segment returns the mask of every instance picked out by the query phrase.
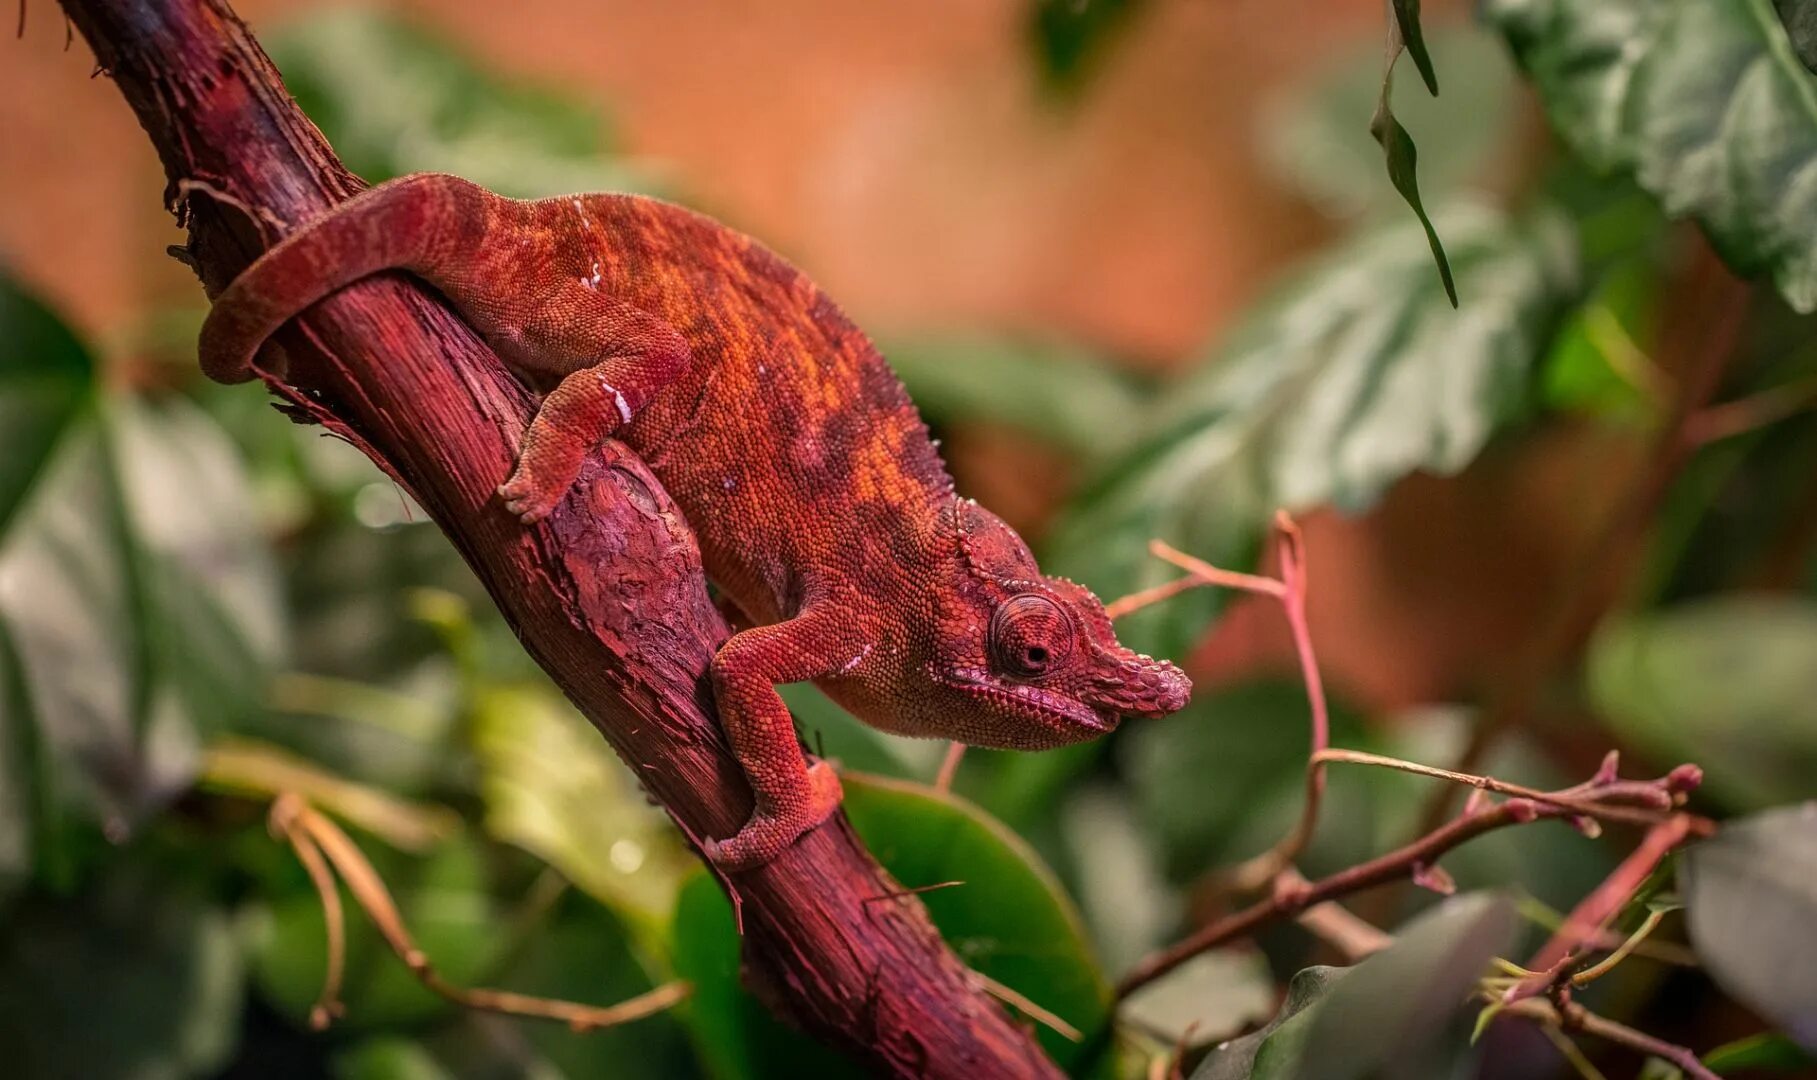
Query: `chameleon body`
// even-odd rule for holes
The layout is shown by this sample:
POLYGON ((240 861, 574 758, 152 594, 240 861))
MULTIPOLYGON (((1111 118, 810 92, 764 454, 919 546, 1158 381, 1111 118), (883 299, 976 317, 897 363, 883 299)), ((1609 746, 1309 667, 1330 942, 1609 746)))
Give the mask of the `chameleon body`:
POLYGON ((705 571, 749 624, 720 647, 710 671, 723 726, 756 794, 752 818, 734 837, 708 845, 708 855, 730 870, 764 863, 838 807, 840 784, 826 761, 809 767, 776 686, 810 679, 857 716, 885 731, 1003 748, 1042 749, 1090 739, 1114 729, 1122 715, 1161 716, 1181 708, 1191 687, 1178 668, 1119 647, 1101 604, 1080 585, 1041 576, 1025 543, 998 518, 957 494, 916 409, 876 348, 807 277, 755 241, 691 211, 647 197, 598 194, 519 202, 454 177, 424 173, 376 186, 299 229, 253 264, 220 295, 201 333, 200 364, 217 381, 248 381, 269 334, 330 292, 382 270, 405 269, 435 286, 523 380, 546 393, 500 493, 505 510, 533 523, 566 497, 584 458, 607 435, 621 439, 648 463, 697 532, 705 571))

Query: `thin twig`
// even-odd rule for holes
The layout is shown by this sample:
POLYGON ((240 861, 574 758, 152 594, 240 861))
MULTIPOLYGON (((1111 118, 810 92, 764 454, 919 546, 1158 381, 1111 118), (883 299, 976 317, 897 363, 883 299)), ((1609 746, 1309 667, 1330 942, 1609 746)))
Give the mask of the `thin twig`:
POLYGON ((971 973, 984 989, 994 996, 1071 1041, 1083 1042, 1083 1034, 1068 1022, 1009 987, 974 969, 971 973))
POLYGON ((1651 911, 1639 927, 1601 961, 1574 974, 1570 980, 1572 987, 1583 987, 1609 973, 1637 949, 1651 934, 1664 918, 1665 911, 1651 911))
POLYGON ((1666 811, 1673 806, 1673 796, 1663 787, 1644 783, 1605 787, 1600 800, 1576 797, 1571 791, 1548 792, 1482 775, 1459 772, 1368 752, 1341 748, 1330 748, 1314 754, 1314 763, 1336 762, 1377 766, 1453 782, 1506 795, 1531 799, 1572 811, 1583 816, 1651 827, 1668 819, 1669 813, 1634 809, 1607 801, 1619 791, 1630 792, 1637 799, 1649 800, 1666 811))
MULTIPOLYGON (((385 884, 355 843, 330 819, 314 810, 298 795, 287 793, 274 802, 271 814, 274 830, 289 838, 307 867, 310 859, 304 853, 320 849, 392 950, 427 989, 453 1003, 476 1010, 561 1021, 577 1032, 613 1026, 658 1013, 686 998, 692 989, 686 982, 673 981, 609 1007, 600 1007, 485 988, 463 988, 443 980, 411 937, 385 884)), ((323 991, 323 1001, 332 1002, 338 989, 339 965, 334 961, 335 940, 331 935, 330 983, 323 991)), ((318 1026, 325 1026, 330 1014, 325 1010, 311 1015, 318 1026)))
POLYGON ((1540 1029, 1583 1080, 1607 1080, 1606 1076, 1591 1062, 1571 1037, 1554 1024, 1539 1024, 1540 1029))
POLYGON ((295 826, 295 819, 303 801, 294 793, 283 793, 272 803, 268 819, 273 836, 289 842, 316 889, 324 914, 327 957, 322 989, 310 1011, 310 1025, 316 1030, 325 1030, 344 1010, 340 998, 345 956, 345 921, 338 885, 322 854, 307 832, 295 826))
POLYGON ((950 791, 959 766, 967 748, 965 743, 956 740, 949 743, 933 784, 935 790, 942 792, 950 791))
POLYGON ((1696 1054, 1685 1046, 1671 1043, 1591 1012, 1576 1002, 1567 1002, 1562 1007, 1547 1000, 1535 998, 1521 1001, 1505 1007, 1504 1012, 1524 1017, 1541 1025, 1565 1032, 1577 1032, 1599 1038, 1646 1055, 1658 1057, 1675 1065, 1693 1080, 1723 1080, 1720 1076, 1705 1066, 1696 1054))
MULTIPOLYGON (((1546 801, 1520 797, 1474 808, 1400 848, 1307 885, 1295 886, 1291 879, 1280 880, 1268 896, 1201 929, 1139 962, 1117 987, 1119 998, 1162 976, 1198 954, 1301 911, 1314 904, 1358 892, 1392 881, 1410 879, 1418 867, 1432 867, 1445 853, 1486 832, 1543 819, 1569 819, 1582 813, 1579 809, 1558 804, 1560 793, 1550 793, 1546 801)), ((1695 771, 1678 770, 1648 783, 1677 793, 1695 785, 1695 771)), ((1713 831, 1711 822, 1687 814, 1675 817, 1688 832, 1713 831)), ((1608 781, 1609 789, 1630 797, 1631 782, 1608 781)), ((1587 790, 1580 784, 1573 792, 1587 790)))

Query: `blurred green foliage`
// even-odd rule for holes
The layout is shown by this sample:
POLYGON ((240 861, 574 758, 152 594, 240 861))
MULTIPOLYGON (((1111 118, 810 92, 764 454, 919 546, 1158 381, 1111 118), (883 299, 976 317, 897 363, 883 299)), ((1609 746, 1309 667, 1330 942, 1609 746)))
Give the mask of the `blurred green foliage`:
MULTIPOLYGON (((352 448, 272 415, 254 390, 195 385, 137 391, 111 379, 57 316, 0 275, 0 1037, 19 1076, 154 1077, 330 1074, 341 1078, 855 1076, 850 1063, 776 1022, 741 984, 730 905, 607 746, 534 667, 441 534, 352 448), (349 823, 436 967, 453 980, 605 1004, 684 976, 697 993, 677 1011, 594 1034, 457 1010, 424 991, 353 913, 344 1019, 324 1034, 307 1030, 326 959, 321 903, 301 865, 262 825, 267 801, 302 775, 321 808, 349 823)), ((1682 889, 1692 936, 1720 987, 1787 1029, 1790 1039, 1721 1048, 1731 1061, 1797 1060, 1813 1005, 1811 814, 1782 805, 1817 796, 1817 561, 1801 547, 1817 426, 1786 394, 1816 373, 1810 184, 1817 88, 1765 3, 1496 0, 1486 5, 1572 152, 1510 181, 1503 130, 1516 122, 1511 70, 1488 31, 1435 27, 1415 54, 1444 75, 1445 97, 1394 99, 1421 135, 1426 194, 1449 246, 1462 307, 1448 303, 1418 223, 1401 219, 1356 114, 1380 54, 1334 62, 1270 107, 1256 137, 1281 178, 1347 231, 1168 383, 1133 377, 1091 343, 906 328, 885 350, 935 428, 990 424, 1045 443, 1081 475, 1042 544, 1050 565, 1116 597, 1173 576, 1145 547, 1156 536, 1230 569, 1251 570, 1275 508, 1365 510, 1411 473, 1449 474, 1552 424, 1654 429, 1671 387, 1652 359, 1687 247, 1665 215, 1693 215, 1737 269, 1770 273, 1786 301, 1757 300, 1727 391, 1794 404, 1698 451, 1665 502, 1643 585, 1548 693, 1568 703, 1598 749, 1611 743, 1663 767, 1694 758, 1709 772, 1705 809, 1760 813, 1687 854, 1682 889), (1792 565, 1771 595, 1742 595, 1771 559, 1792 565)), ((877 734, 808 686, 785 690, 805 738, 851 770, 846 809, 870 848, 906 888, 944 884, 920 898, 961 959, 1081 1030, 1079 1043, 1042 1029, 1041 1044, 1075 1076, 1138 1076, 1197 1020, 1198 1077, 1339 1076, 1429 1049, 1436 1077, 1466 1058, 1459 1001, 1513 932, 1504 900, 1387 895, 1369 909, 1398 942, 1352 970, 1324 968, 1294 930, 1202 958, 1128 1006, 1114 1032, 1108 985, 1138 955, 1177 935, 1214 869, 1267 848, 1295 821, 1303 792, 1308 703, 1298 683, 1250 678, 1206 685, 1183 715, 1063 752, 968 754, 953 796, 927 789, 943 748, 877 734)), ((267 39, 299 99, 362 176, 452 170, 514 195, 656 187, 659 174, 622 153, 595 107, 490 71, 417 24, 365 11, 315 14, 267 39)), ((1626 849, 1554 824, 1490 835, 1444 861, 1464 889, 1520 885, 1530 912, 1574 904, 1626 849)), ((1348 766, 1332 772, 1323 820, 1301 864, 1312 875, 1351 865, 1409 837, 1431 781, 1348 766)), ((1439 764, 1455 760, 1476 719, 1471 701, 1373 716, 1335 686, 1335 743, 1439 764)), ((1045 77, 1079 95, 1142 4, 1039 1, 1028 9, 1045 77)), ((1504 739, 1488 771, 1541 788, 1572 783, 1585 732, 1532 731, 1504 739)), ((1184 658, 1215 621, 1222 599, 1200 590, 1128 618, 1120 632, 1139 647, 1184 658)), ((1609 996, 1641 1001, 1656 980, 1641 973, 1609 996)))

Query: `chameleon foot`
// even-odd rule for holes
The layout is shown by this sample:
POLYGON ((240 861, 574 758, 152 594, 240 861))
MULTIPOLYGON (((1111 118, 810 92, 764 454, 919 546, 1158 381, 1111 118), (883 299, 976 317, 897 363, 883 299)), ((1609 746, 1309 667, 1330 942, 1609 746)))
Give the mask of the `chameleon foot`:
POLYGON ((528 451, 520 461, 508 481, 497 489, 504 501, 506 509, 527 525, 544 519, 560 503, 574 483, 584 452, 584 447, 578 447, 570 453, 549 453, 547 449, 537 455, 538 461, 532 467, 528 451))
POLYGON ((706 856, 725 872, 736 872, 761 866, 776 857, 802 835, 824 822, 836 812, 842 799, 842 789, 836 773, 827 761, 816 761, 807 771, 807 797, 784 808, 760 806, 735 836, 723 841, 707 840, 704 846, 706 856))

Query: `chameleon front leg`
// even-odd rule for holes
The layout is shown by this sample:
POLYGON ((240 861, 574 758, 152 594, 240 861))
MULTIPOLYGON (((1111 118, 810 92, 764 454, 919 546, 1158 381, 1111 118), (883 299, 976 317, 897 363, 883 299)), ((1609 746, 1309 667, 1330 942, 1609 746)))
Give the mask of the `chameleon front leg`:
POLYGON ((707 841, 706 855, 727 871, 746 869, 769 861, 836 811, 843 794, 836 774, 825 760, 807 766, 788 709, 775 689, 779 685, 809 680, 833 673, 851 661, 852 636, 827 607, 810 607, 791 620, 738 632, 724 644, 712 661, 711 674, 721 720, 755 795, 752 815, 736 835, 724 841, 707 841))

